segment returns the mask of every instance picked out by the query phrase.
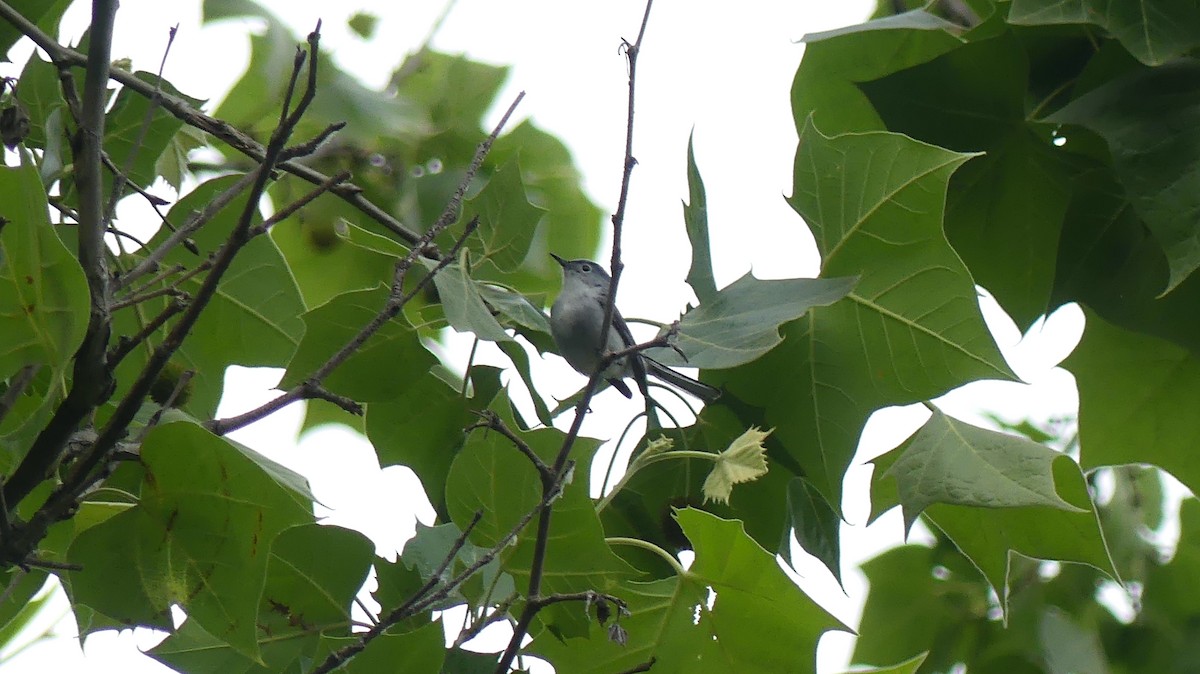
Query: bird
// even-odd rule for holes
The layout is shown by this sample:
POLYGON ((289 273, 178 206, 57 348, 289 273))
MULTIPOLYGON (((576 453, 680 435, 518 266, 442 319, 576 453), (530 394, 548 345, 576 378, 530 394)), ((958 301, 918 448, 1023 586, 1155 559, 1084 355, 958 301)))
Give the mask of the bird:
MULTIPOLYGON (((611 281, 608 272, 596 262, 584 259, 568 260, 551 253, 563 270, 562 288, 551 308, 550 324, 552 336, 560 354, 578 373, 591 377, 607 354, 622 351, 637 343, 618 310, 614 307, 608 334, 602 348, 600 337, 611 281)), ((627 398, 632 398, 632 392, 623 380, 632 376, 645 396, 647 373, 706 402, 714 401, 721 393, 718 389, 674 371, 640 352, 616 359, 605 368, 602 376, 627 398)))

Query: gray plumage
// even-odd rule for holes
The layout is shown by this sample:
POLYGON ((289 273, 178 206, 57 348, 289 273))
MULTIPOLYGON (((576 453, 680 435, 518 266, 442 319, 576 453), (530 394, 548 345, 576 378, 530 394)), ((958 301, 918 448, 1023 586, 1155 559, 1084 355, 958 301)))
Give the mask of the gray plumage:
MULTIPOLYGON (((552 306, 550 322, 552 335, 561 355, 578 372, 590 377, 600 364, 604 354, 623 350, 636 343, 627 325, 614 307, 612 324, 602 347, 600 336, 611 279, 599 264, 589 260, 567 260, 551 254, 563 269, 562 289, 552 306)), ((720 395, 717 389, 674 371, 643 354, 616 359, 603 372, 603 377, 626 397, 632 397, 631 391, 622 379, 633 377, 645 396, 647 373, 702 400, 711 401, 720 395)))

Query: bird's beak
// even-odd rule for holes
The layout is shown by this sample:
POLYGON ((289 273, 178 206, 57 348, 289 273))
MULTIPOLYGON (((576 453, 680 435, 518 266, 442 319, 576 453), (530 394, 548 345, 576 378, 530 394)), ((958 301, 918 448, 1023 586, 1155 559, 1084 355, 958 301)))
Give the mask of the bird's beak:
POLYGON ((564 268, 567 266, 567 262, 568 261, 553 253, 550 253, 550 256, 556 261, 557 261, 560 266, 564 268))

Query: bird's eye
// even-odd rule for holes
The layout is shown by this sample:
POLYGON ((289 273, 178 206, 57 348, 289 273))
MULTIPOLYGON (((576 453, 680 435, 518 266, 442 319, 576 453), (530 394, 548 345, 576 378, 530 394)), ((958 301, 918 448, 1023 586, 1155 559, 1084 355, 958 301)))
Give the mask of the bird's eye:
POLYGON ((584 265, 581 265, 581 270, 586 273, 588 273, 592 270, 590 265, 586 264, 582 264, 584 265))

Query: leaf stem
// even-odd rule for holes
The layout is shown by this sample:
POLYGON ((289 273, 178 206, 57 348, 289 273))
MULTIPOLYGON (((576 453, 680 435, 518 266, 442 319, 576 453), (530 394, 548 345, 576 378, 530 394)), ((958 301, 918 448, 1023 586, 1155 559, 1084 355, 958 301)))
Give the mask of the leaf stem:
POLYGON ((677 576, 684 577, 688 575, 688 573, 674 556, 662 548, 654 544, 644 540, 634 538, 620 537, 609 537, 604 540, 608 545, 623 545, 631 547, 637 547, 651 552, 659 556, 671 566, 677 576))

